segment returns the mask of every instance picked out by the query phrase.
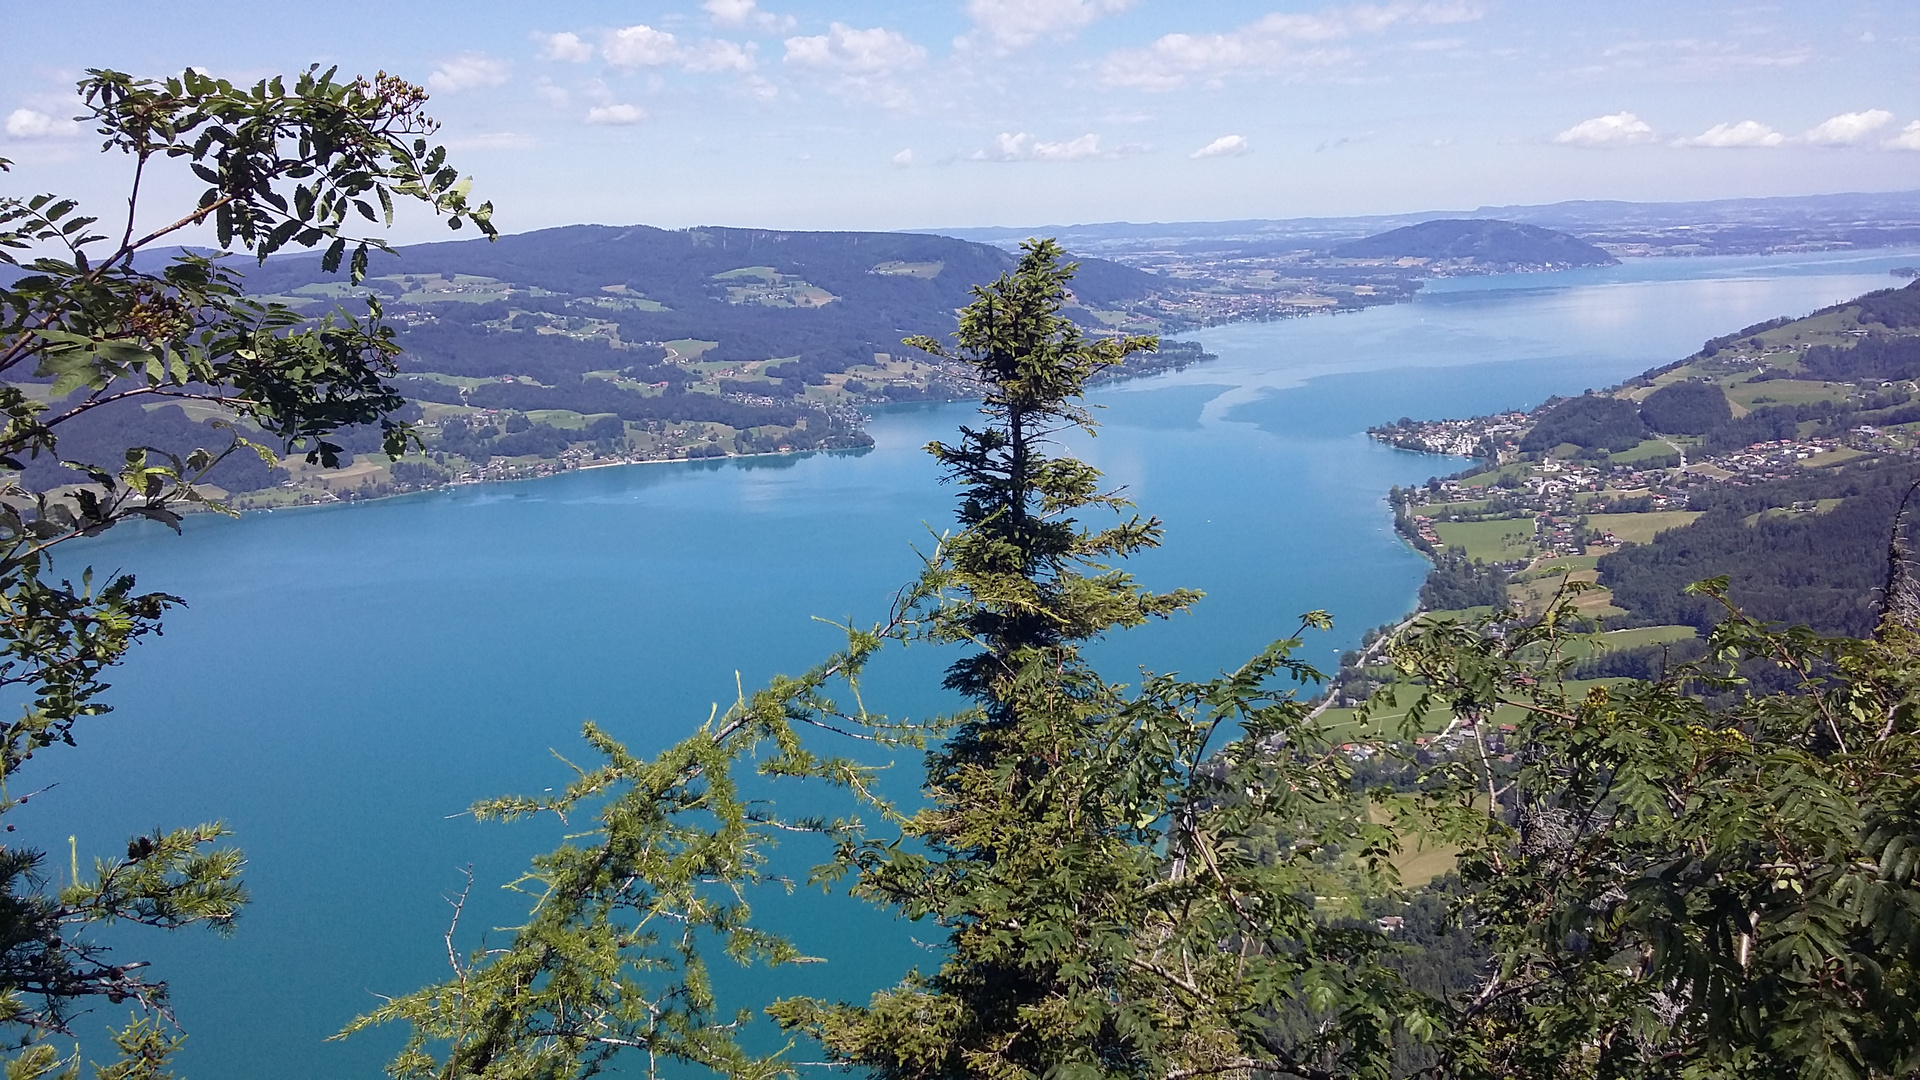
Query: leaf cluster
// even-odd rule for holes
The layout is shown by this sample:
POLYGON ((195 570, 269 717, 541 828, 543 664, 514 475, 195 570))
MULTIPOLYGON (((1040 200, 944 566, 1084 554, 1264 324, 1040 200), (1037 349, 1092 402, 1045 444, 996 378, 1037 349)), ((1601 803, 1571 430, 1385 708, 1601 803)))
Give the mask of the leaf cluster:
MULTIPOLYGON (((1920 822, 1919 664, 1914 630, 1889 618, 1872 640, 1838 639, 1757 623, 1728 605, 1705 660, 1657 682, 1620 682, 1569 692, 1556 659, 1571 609, 1528 626, 1491 621, 1434 626, 1395 643, 1391 655, 1419 688, 1415 711, 1444 704, 1458 718, 1482 719, 1503 706, 1523 717, 1509 741, 1525 748, 1510 767, 1471 755, 1429 777, 1431 807, 1463 849, 1459 868, 1468 890, 1459 914, 1491 946, 1496 962, 1472 996, 1453 1003, 1447 1044, 1452 1076, 1865 1077, 1911 1075, 1920 1065, 1914 960, 1920 957, 1920 888, 1915 888, 1920 822), (1756 664, 1774 665, 1788 675, 1784 692, 1755 692, 1742 676, 1756 664)), ((1725 581, 1695 589, 1724 605, 1725 581)))
MULTIPOLYGON (((0 291, 0 683, 28 701, 17 718, 0 726, 0 793, 38 749, 72 741, 78 720, 106 712, 104 675, 181 600, 165 593, 139 593, 131 576, 59 578, 50 570, 57 547, 139 517, 177 528, 186 509, 225 510, 204 478, 229 455, 303 453, 311 464, 338 466, 343 452, 328 436, 348 426, 379 424, 391 455, 418 441, 409 428, 386 418, 404 402, 389 384, 400 351, 375 304, 364 319, 338 311, 312 321, 287 308, 247 299, 239 272, 220 258, 185 251, 154 267, 138 257, 181 230, 211 222, 220 247, 244 250, 259 261, 283 249, 324 247, 322 265, 360 280, 379 237, 353 234, 353 221, 390 226, 397 203, 422 203, 457 227, 470 223, 491 237, 491 206, 469 204, 467 185, 426 140, 435 126, 423 112, 424 91, 390 75, 346 81, 316 67, 291 80, 274 78, 246 88, 193 71, 158 82, 96 69, 78 84, 84 120, 132 167, 123 220, 111 227, 61 195, 0 196, 0 261, 19 270, 0 291), (72 420, 171 401, 189 404, 224 440, 182 453, 125 443, 78 461, 62 454, 61 432, 72 420), (147 230, 146 188, 156 172, 184 169, 207 186, 189 209, 147 230), (28 491, 17 475, 35 458, 52 458, 84 481, 54 491, 28 491)), ((215 846, 224 829, 204 826, 134 839, 125 862, 98 863, 92 883, 80 882, 77 850, 66 888, 53 893, 39 870, 45 855, 32 847, 0 846, 0 1021, 20 1052, 8 1068, 29 1077, 79 1068, 47 1048, 44 1037, 65 1032, 73 1003, 99 996, 143 1009, 121 1033, 122 1060, 101 1075, 159 1077, 175 1040, 153 1024, 165 1019, 165 987, 135 963, 115 963, 85 932, 121 920, 168 929, 197 925, 226 930, 245 899, 238 851, 215 846)), ((32 797, 0 794, 0 813, 32 797)))
POLYGON ((340 1037, 383 1023, 405 1023, 413 1033, 387 1071, 396 1078, 587 1076, 624 1051, 646 1056, 650 1071, 669 1061, 696 1064, 733 1077, 763 1078, 791 1071, 778 1055, 754 1055, 738 1041, 751 1013, 724 1009, 716 998, 709 954, 715 950, 738 965, 812 963, 790 941, 755 924, 751 896, 758 888, 793 888, 769 868, 770 851, 787 832, 842 837, 859 833, 860 820, 788 819, 749 795, 740 768, 773 781, 815 780, 853 793, 859 805, 884 815, 896 813, 874 790, 875 769, 848 758, 816 755, 805 746, 798 729, 813 726, 901 745, 916 745, 919 737, 856 708, 846 712, 826 692, 839 683, 858 701, 860 673, 893 628, 846 628, 847 647, 801 677, 777 679, 710 718, 696 732, 651 760, 640 759, 592 724, 584 735, 604 765, 582 770, 558 796, 490 799, 473 807, 477 817, 501 822, 551 814, 564 824, 590 810, 593 824, 543 856, 511 887, 530 898, 530 913, 505 946, 461 953, 455 943, 463 892, 446 938, 450 979, 391 1001, 353 1022, 340 1037))

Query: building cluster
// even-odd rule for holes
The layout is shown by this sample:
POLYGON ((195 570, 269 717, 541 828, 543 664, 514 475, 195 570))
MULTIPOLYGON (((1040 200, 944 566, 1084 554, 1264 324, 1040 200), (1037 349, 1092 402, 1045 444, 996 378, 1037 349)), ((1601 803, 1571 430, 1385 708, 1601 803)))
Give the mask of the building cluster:
POLYGON ((1525 412, 1510 412, 1461 420, 1417 421, 1409 419, 1369 430, 1370 436, 1403 449, 1465 457, 1503 458, 1517 450, 1518 441, 1530 425, 1530 419, 1525 412))
POLYGON ((1481 723, 1472 718, 1463 716, 1454 718, 1439 734, 1417 736, 1414 740, 1416 762, 1424 765, 1457 754, 1465 747, 1476 743, 1475 754, 1482 745, 1489 756, 1509 760, 1509 742, 1516 735, 1516 728, 1513 724, 1486 725, 1483 733, 1481 723))
POLYGON ((1821 454, 1847 448, 1852 440, 1826 439, 1795 439, 1756 443, 1737 452, 1711 457, 1704 464, 1726 475, 1712 478, 1715 482, 1743 484, 1789 478, 1797 474, 1807 460, 1821 454))
POLYGON ((1535 516, 1535 546, 1544 553, 1555 555, 1584 555, 1590 542, 1607 542, 1590 534, 1577 516, 1542 513, 1535 516))
MULTIPOLYGON (((1498 479, 1484 475, 1473 485, 1456 478, 1432 481, 1411 499, 1432 508, 1455 504, 1476 504, 1456 514, 1443 511, 1407 518, 1414 536, 1438 546, 1434 522, 1531 512, 1540 517, 1542 547, 1560 549, 1550 538, 1570 530, 1547 527, 1548 518, 1609 512, 1622 500, 1632 500, 1637 510, 1686 509, 1691 491, 1722 484, 1744 485, 1796 477, 1816 458, 1849 450, 1865 453, 1920 453, 1912 437, 1863 425, 1837 437, 1809 437, 1756 443, 1737 451, 1700 459, 1676 455, 1656 464, 1549 458, 1523 466, 1508 465, 1498 479), (1494 497, 1505 505, 1489 509, 1478 505, 1494 497)), ((1488 439, 1500 439, 1511 449, 1526 426, 1512 423, 1522 413, 1464 421, 1406 422, 1371 431, 1373 437, 1412 449, 1464 455, 1466 444, 1478 444, 1483 460, 1488 439)))

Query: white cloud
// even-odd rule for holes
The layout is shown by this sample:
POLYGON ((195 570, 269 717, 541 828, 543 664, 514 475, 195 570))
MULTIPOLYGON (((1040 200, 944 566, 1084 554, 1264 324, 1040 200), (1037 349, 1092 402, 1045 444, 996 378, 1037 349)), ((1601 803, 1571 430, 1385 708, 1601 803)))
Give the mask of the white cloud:
POLYGON ((1035 142, 1032 151, 1032 159, 1046 161, 1068 161, 1081 160, 1102 155, 1097 134, 1090 133, 1065 142, 1035 142))
POLYGON ((1075 161, 1099 158, 1115 158, 1150 152, 1152 147, 1145 144, 1129 143, 1111 149, 1103 148, 1097 134, 1089 133, 1070 140, 1055 142, 1040 141, 1028 132, 1012 133, 1003 132, 996 136, 992 146, 972 153, 971 159, 978 161, 1075 161))
POLYGON ((1652 127, 1630 112, 1624 111, 1586 120, 1560 133, 1553 140, 1556 144, 1596 147, 1607 147, 1631 145, 1653 141, 1656 137, 1652 127))
POLYGON ((1027 154, 1033 138, 1031 134, 1023 132, 1016 134, 1003 132, 997 136, 993 147, 974 152, 971 156, 973 160, 989 160, 1012 161, 1022 160, 1027 154))
POLYGON ((1903 128, 1900 134, 1886 141, 1881 145, 1890 149, 1920 150, 1920 119, 1910 123, 1903 128))
POLYGON ((891 157, 891 163, 896 167, 904 168, 913 165, 915 159, 913 150, 906 147, 891 157))
MULTIPOLYGON (((1133 6, 1135 0, 969 0, 966 10, 975 23, 975 37, 987 39, 997 48, 1004 50, 1024 47, 1043 37, 1057 38, 1070 36, 1101 18, 1126 11, 1133 6)), ((970 38, 961 38, 955 44, 971 44, 970 38)))
POLYGON ((778 15, 759 10, 756 0, 704 0, 700 7, 708 13, 716 25, 731 27, 749 27, 770 32, 779 32, 792 29, 797 22, 792 16, 778 15))
POLYGON ((700 6, 707 11, 717 24, 732 26, 744 26, 757 9, 757 0, 705 0, 700 6))
POLYGON ((1858 143, 1893 120, 1893 113, 1882 109, 1871 109, 1864 111, 1839 114, 1810 129, 1804 137, 1807 142, 1819 145, 1841 146, 1858 143))
POLYGON ((590 108, 586 117, 586 123, 600 125, 630 125, 639 123, 645 119, 647 114, 640 108, 631 104, 620 103, 590 108))
POLYGON ((671 64, 681 59, 681 49, 675 36, 669 32, 657 30, 645 24, 638 24, 608 33, 601 43, 602 55, 613 65, 627 70, 671 64))
POLYGON ((742 87, 747 95, 764 102, 776 99, 781 91, 769 80, 759 75, 751 75, 743 82, 742 87))
POLYGON ((1241 156, 1251 151, 1250 142, 1243 136, 1235 134, 1222 135, 1191 154, 1190 159, 1200 159, 1218 157, 1241 156))
POLYGON ((508 80, 511 68, 508 63, 480 52, 467 52, 440 63, 428 77, 427 85, 434 90, 447 93, 500 85, 508 80))
POLYGON ((744 45, 723 39, 708 39, 685 52, 685 70, 697 72, 750 72, 757 66, 755 56, 758 46, 750 41, 744 45))
POLYGON ((550 79, 543 76, 536 81, 534 89, 537 95, 551 107, 564 109, 569 106, 572 97, 566 88, 555 83, 550 79))
POLYGON ((57 138, 73 137, 79 133, 79 126, 69 119, 59 118, 38 110, 22 107, 14 110, 7 115, 4 125, 5 133, 10 137, 24 139, 57 138))
POLYGON ((758 46, 751 42, 744 44, 722 39, 705 39, 695 44, 683 44, 674 34, 641 23, 606 34, 601 45, 601 54, 613 65, 628 71, 644 68, 677 65, 687 71, 704 73, 725 72, 745 73, 757 68, 756 54, 758 46))
POLYGON ((1792 68, 1805 64, 1815 53, 1802 42, 1781 42, 1773 51, 1755 51, 1751 43, 1694 38, 1633 40, 1616 43, 1602 50, 1596 62, 1568 69, 1567 73, 1579 76, 1594 76, 1612 72, 1654 72, 1685 79, 1712 79, 1743 71, 1792 68))
POLYGON ((791 37, 785 40, 785 62, 799 67, 861 75, 880 75, 919 66, 926 58, 926 50, 896 31, 882 27, 859 30, 837 22, 832 24, 828 34, 805 37, 791 37))
POLYGON ((581 40, 574 32, 561 32, 550 34, 535 33, 534 38, 542 43, 538 58, 543 60, 582 63, 589 61, 593 55, 593 45, 581 40))
POLYGON ((836 22, 831 24, 828 34, 785 38, 785 64, 824 77, 835 92, 876 101, 891 108, 911 104, 910 94, 894 80, 897 75, 925 64, 927 50, 897 31, 882 27, 861 30, 836 22))
POLYGON ((1359 5, 1312 14, 1274 13, 1230 32, 1214 34, 1167 34, 1146 48, 1113 51, 1101 62, 1102 82, 1157 92, 1176 89, 1197 81, 1212 85, 1233 74, 1297 72, 1338 63, 1351 57, 1351 50, 1334 44, 1357 35, 1379 34, 1396 27, 1443 25, 1475 20, 1484 16, 1482 3, 1402 0, 1384 5, 1359 5))
POLYGON ((1675 145, 1687 147, 1725 148, 1776 147, 1785 143, 1785 137, 1768 126, 1753 120, 1745 120, 1735 124, 1721 123, 1694 137, 1677 140, 1675 145))

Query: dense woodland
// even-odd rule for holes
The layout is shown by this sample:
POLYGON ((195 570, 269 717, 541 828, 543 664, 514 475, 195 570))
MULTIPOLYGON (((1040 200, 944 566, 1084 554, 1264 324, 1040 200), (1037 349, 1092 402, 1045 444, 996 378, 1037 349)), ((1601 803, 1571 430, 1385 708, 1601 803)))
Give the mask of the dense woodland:
MULTIPOLYGON (((93 463, 110 463, 122 456, 129 445, 150 447, 183 459, 197 448, 220 445, 230 440, 224 433, 204 421, 192 420, 179 405, 163 405, 148 410, 132 400, 104 406, 76 417, 62 429, 61 451, 69 460, 93 463)), ((206 482, 230 491, 241 492, 263 489, 285 478, 285 471, 269 464, 258 455, 244 450, 229 454, 207 472, 206 482)), ((27 455, 16 481, 29 491, 44 492, 65 484, 84 483, 84 475, 62 464, 51 454, 27 455)))
POLYGON ((1658 388, 1640 402, 1639 417, 1651 431, 1668 434, 1702 435, 1732 420, 1731 405, 1717 386, 1689 380, 1674 383, 1658 388))
POLYGON ((1464 552, 1453 548, 1434 553, 1434 562, 1419 592, 1420 605, 1427 610, 1457 610, 1484 606, 1503 607, 1507 602, 1508 575, 1505 571, 1467 558, 1464 552))
MULTIPOLYGON (((1007 269, 1012 257, 998 248, 932 235, 880 233, 808 233, 716 228, 680 230, 582 225, 514 235, 495 243, 465 241, 404 247, 372 261, 369 275, 474 275, 558 295, 514 300, 517 309, 580 314, 575 298, 643 298, 666 310, 634 310, 606 304, 595 315, 619 322, 622 341, 718 340, 714 360, 890 352, 906 334, 950 332, 953 312, 970 300, 970 287, 1007 269), (839 299, 816 307, 785 307, 731 302, 724 273, 760 266, 824 289, 839 299)), ((1074 286, 1076 298, 1092 306, 1109 306, 1143 298, 1165 284, 1152 275, 1103 260, 1083 259, 1074 286)), ((250 291, 279 294, 331 280, 314 259, 297 257, 272 261, 247 273, 250 291)))
MULTIPOLYGON (((358 495, 436 485, 492 463, 554 462, 573 451, 616 461, 630 455, 696 457, 868 446, 858 408, 879 402, 970 397, 979 391, 958 369, 904 378, 873 367, 908 335, 948 333, 973 284, 1007 268, 1011 257, 998 248, 941 237, 908 234, 786 233, 728 229, 670 230, 581 226, 483 241, 420 245, 372 254, 365 279, 349 291, 381 298, 401 352, 391 387, 410 402, 395 418, 415 423, 430 459, 383 465, 385 480, 358 495), (827 290, 824 302, 791 302, 778 289, 753 291, 769 280, 827 290), (712 367, 728 363, 752 374, 713 376, 712 367), (695 342, 687 357, 672 352, 668 341, 695 342)), ((223 431, 174 409, 130 405, 99 408, 76 419, 64 444, 82 462, 135 442, 180 455, 227 441, 223 431)), ((241 267, 248 291, 285 300, 309 315, 320 315, 348 297, 318 257, 297 255, 241 267)), ((1124 305, 1163 284, 1143 272, 1100 260, 1085 260, 1074 285, 1080 305, 1124 305)), ((221 459, 205 482, 231 494, 274 493, 290 476, 248 452, 221 459)), ((1195 342, 1167 342, 1161 350, 1136 354, 1101 380, 1176 369, 1206 358, 1195 342)), ((29 459, 20 481, 30 491, 47 491, 81 476, 42 454, 29 459)), ((380 431, 347 426, 329 440, 347 455, 372 455, 381 448, 380 431)), ((1096 326, 1085 306, 1069 309, 1096 326)))
MULTIPOLYGON (((909 334, 946 334, 974 282, 1006 269, 1010 257, 999 249, 938 236, 854 233, 789 233, 715 228, 680 230, 579 226, 505 237, 498 243, 421 244, 374 257, 364 289, 380 296, 398 325, 404 376, 393 385, 414 402, 517 414, 520 418, 426 425, 430 451, 481 467, 498 458, 555 458, 571 449, 616 457, 629 448, 625 432, 611 433, 609 416, 653 433, 691 425, 712 425, 719 441, 683 441, 676 456, 858 447, 870 443, 851 407, 893 401, 968 397, 977 391, 957 369, 902 380, 877 367, 909 334), (552 409, 583 417, 569 426, 539 419, 531 431, 476 432, 527 421, 523 414, 552 409), (681 357, 662 342, 696 342, 698 351, 681 357), (472 298, 441 286, 451 281, 481 292, 472 298), (741 374, 712 374, 714 364, 740 368, 741 374)), ((1148 274, 1101 260, 1084 260, 1074 284, 1080 318, 1098 327, 1087 307, 1122 305, 1147 296, 1164 283, 1148 274)), ((248 287, 318 309, 330 301, 303 298, 302 291, 330 280, 314 259, 293 256, 247 271, 248 287)), ((1173 369, 1203 358, 1196 344, 1171 342, 1161 352, 1133 357, 1113 378, 1173 369)))
POLYGON ((1648 436, 1647 426, 1635 404, 1607 396, 1589 394, 1552 405, 1539 414, 1534 425, 1521 442, 1521 449, 1527 451, 1546 451, 1562 444, 1570 444, 1587 449, 1621 451, 1635 447, 1648 436))
POLYGON ((1748 615, 1768 621, 1811 626, 1820 633, 1859 637, 1872 630, 1879 590, 1886 584, 1888 539, 1903 499, 1920 474, 1911 461, 1812 471, 1804 478, 1743 487, 1713 488, 1696 495, 1693 507, 1706 513, 1689 525, 1663 533, 1649 543, 1629 546, 1599 559, 1600 581, 1631 614, 1632 625, 1685 624, 1707 631, 1727 616, 1724 607, 1708 598, 1684 595, 1685 586, 1711 577, 1729 578, 1731 599, 1748 615), (1791 506, 1838 498, 1838 504, 1822 511, 1791 512, 1791 506))

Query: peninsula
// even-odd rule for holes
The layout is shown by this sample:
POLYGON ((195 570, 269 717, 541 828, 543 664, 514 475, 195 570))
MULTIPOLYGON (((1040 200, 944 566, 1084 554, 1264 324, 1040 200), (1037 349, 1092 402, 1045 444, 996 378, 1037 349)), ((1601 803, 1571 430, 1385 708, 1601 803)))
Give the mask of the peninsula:
POLYGON ((1563 232, 1531 225, 1488 219, 1440 219, 1400 228, 1332 248, 1329 254, 1336 259, 1359 262, 1384 261, 1406 266, 1420 266, 1436 272, 1472 270, 1489 271, 1535 271, 1618 264, 1619 260, 1601 248, 1563 232))
MULTIPOLYGON (((1663 666, 1700 656, 1703 635, 1725 615, 1713 602, 1684 592, 1693 581, 1726 576, 1732 600, 1751 616, 1854 637, 1872 632, 1874 591, 1884 584, 1889 530, 1920 465, 1920 281, 1901 288, 1876 291, 1797 319, 1777 318, 1710 340, 1697 353, 1601 392, 1550 401, 1535 410, 1452 420, 1400 420, 1371 429, 1372 437, 1409 450, 1475 458, 1472 467, 1388 494, 1400 535, 1435 561, 1420 596, 1426 618, 1459 618, 1504 607, 1535 615, 1571 586, 1574 606, 1600 629, 1590 653, 1568 673, 1574 680, 1656 676, 1663 666)), ((1368 654, 1349 654, 1328 703, 1355 706, 1394 678, 1368 654)))

